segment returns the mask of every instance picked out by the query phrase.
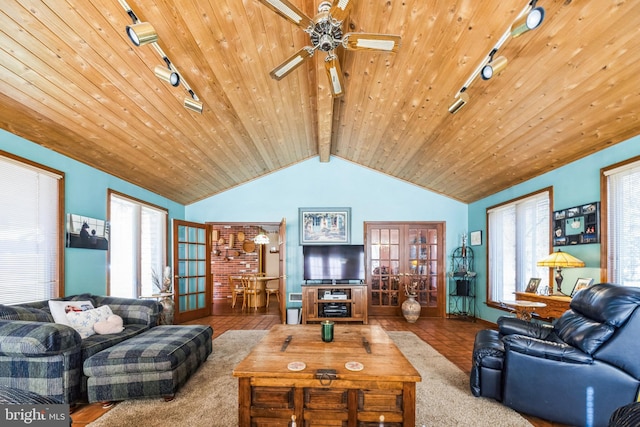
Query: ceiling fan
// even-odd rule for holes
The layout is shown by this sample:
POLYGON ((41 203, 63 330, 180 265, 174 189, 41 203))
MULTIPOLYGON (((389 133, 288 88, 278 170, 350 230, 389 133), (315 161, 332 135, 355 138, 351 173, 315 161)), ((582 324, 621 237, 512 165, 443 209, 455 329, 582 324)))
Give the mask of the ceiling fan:
POLYGON ((287 0, 258 0, 262 3, 286 19, 302 28, 310 36, 311 46, 305 46, 270 72, 270 76, 278 81, 286 76, 311 57, 318 50, 328 53, 325 59, 325 67, 330 83, 330 87, 333 97, 341 97, 344 93, 343 79, 338 58, 334 51, 340 46, 348 50, 367 50, 393 52, 398 52, 401 37, 397 35, 362 33, 347 33, 343 35, 342 24, 346 18, 354 0, 333 0, 333 4, 329 1, 322 1, 318 7, 318 14, 311 19, 287 0))

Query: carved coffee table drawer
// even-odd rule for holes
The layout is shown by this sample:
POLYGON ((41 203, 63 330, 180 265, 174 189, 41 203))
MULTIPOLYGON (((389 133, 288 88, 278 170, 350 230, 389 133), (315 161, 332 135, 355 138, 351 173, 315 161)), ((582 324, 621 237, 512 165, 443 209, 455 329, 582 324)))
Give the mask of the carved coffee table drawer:
POLYGON ((295 388, 291 387, 253 387, 252 390, 251 405, 253 409, 262 408, 286 408, 290 409, 293 408, 294 400, 293 392, 295 388))
POLYGON ((304 402, 305 409, 341 410, 346 410, 348 406, 347 390, 343 389, 327 388, 306 388, 305 391, 305 404, 304 402))
POLYGON ((396 412, 401 414, 403 410, 402 390, 359 390, 358 403, 358 411, 379 412, 396 412))

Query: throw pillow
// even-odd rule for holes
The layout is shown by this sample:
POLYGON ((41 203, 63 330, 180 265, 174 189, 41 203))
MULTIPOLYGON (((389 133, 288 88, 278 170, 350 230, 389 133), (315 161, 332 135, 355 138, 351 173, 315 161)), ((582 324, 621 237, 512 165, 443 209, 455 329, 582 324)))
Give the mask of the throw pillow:
POLYGON ((70 324, 66 314, 70 311, 82 311, 92 309, 94 308, 93 304, 89 301, 73 301, 49 300, 49 306, 51 314, 56 324, 57 323, 64 324, 70 326, 70 324))
POLYGON ((95 323, 93 327, 94 331, 98 334, 114 334, 122 332, 124 328, 123 325, 123 318, 115 314, 111 314, 106 320, 95 323))
POLYGON ((94 325, 98 322, 103 321, 113 314, 112 311, 108 305, 104 305, 97 308, 79 312, 71 311, 67 313, 67 316, 71 327, 77 330, 83 340, 84 339, 95 334, 94 325))

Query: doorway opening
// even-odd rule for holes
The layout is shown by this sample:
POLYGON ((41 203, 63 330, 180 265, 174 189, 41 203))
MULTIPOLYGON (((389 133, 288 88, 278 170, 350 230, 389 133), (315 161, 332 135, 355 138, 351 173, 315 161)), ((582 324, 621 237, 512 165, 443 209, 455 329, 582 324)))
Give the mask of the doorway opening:
POLYGON ((284 220, 280 223, 267 222, 255 223, 238 222, 234 223, 207 223, 211 234, 211 273, 213 314, 234 315, 254 315, 277 314, 283 318, 285 296, 284 259, 281 255, 285 245, 284 220), (237 293, 235 306, 232 305, 234 288, 241 284, 242 277, 247 275, 256 276, 260 292, 255 296, 237 293))

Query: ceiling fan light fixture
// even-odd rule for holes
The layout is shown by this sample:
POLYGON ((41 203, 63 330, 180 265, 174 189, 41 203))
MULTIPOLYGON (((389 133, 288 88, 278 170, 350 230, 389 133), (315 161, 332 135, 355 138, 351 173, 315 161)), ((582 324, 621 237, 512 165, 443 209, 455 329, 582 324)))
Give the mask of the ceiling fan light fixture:
POLYGON ((501 56, 492 60, 483 67, 481 71, 481 76, 483 80, 489 80, 495 75, 499 74, 507 65, 508 61, 506 57, 501 56))
POLYGON ((162 66, 156 66, 154 70, 154 74, 160 79, 170 84, 175 87, 179 86, 180 82, 180 77, 178 73, 162 66))
POLYGON ((454 114, 458 112, 469 100, 469 96, 465 92, 461 92, 455 102, 449 107, 448 111, 452 114, 454 114))
POLYGON ((535 7, 525 15, 515 21, 512 26, 511 33, 512 37, 515 38, 531 30, 535 29, 540 26, 544 19, 545 13, 544 8, 540 7, 535 7))
POLYGON ((189 110, 193 111, 197 113, 202 114, 203 110, 203 103, 194 99, 187 97, 184 101, 184 107, 189 110))
POLYGON ((150 23, 146 22, 140 22, 138 23, 126 26, 126 31, 128 36, 134 45, 139 46, 158 41, 158 35, 154 28, 150 23))

